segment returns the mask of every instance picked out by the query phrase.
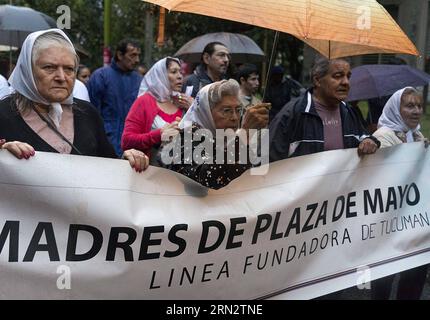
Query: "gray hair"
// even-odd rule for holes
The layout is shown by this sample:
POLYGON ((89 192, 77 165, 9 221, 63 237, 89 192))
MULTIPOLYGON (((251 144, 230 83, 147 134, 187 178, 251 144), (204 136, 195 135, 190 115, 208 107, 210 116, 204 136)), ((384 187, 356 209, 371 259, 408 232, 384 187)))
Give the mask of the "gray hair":
POLYGON ((213 83, 210 88, 208 94, 209 105, 212 110, 215 106, 222 101, 223 97, 228 96, 239 96, 240 85, 237 81, 233 79, 228 80, 223 80, 213 83))
POLYGON ((43 34, 36 39, 32 51, 32 65, 34 65, 36 60, 40 57, 41 52, 46 49, 53 47, 59 47, 64 48, 70 51, 70 53, 74 56, 75 62, 75 71, 76 73, 79 66, 79 58, 72 44, 60 34, 56 32, 48 32, 43 34))
POLYGON ((314 85, 314 78, 318 78, 319 79, 327 75, 331 64, 337 61, 343 61, 349 63, 350 63, 349 59, 345 58, 343 58, 329 59, 321 55, 317 55, 314 61, 314 63, 311 70, 310 77, 311 80, 314 85))
POLYGON ((420 100, 422 104, 423 102, 423 97, 420 92, 416 89, 412 87, 407 87, 403 92, 401 96, 400 101, 401 104, 405 102, 405 100, 404 100, 406 97, 411 95, 414 96, 418 97, 420 100))

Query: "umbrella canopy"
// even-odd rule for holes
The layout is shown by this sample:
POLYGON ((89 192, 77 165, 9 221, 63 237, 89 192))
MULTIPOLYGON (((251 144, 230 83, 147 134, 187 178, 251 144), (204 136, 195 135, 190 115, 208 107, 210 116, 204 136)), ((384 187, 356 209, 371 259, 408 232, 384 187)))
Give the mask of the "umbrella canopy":
POLYGON ((52 28, 56 28, 56 23, 54 19, 42 13, 26 7, 20 7, 9 5, 0 5, 0 44, 20 47, 28 35, 33 32, 52 28))
POLYGON ((274 1, 262 0, 253 0, 252 4, 245 0, 192 0, 143 0, 161 6, 169 10, 193 13, 235 21, 292 34, 306 43, 327 57, 332 58, 373 53, 402 53, 418 55, 417 49, 383 7, 375 0, 327 0, 313 1, 279 0, 274 1))
POLYGON ((261 62, 264 58, 264 53, 256 43, 250 38, 241 34, 222 32, 210 33, 194 38, 181 47, 175 54, 175 56, 187 62, 195 63, 200 62, 202 52, 206 45, 211 42, 220 42, 226 45, 230 52, 233 60, 235 63, 256 62, 261 62))
POLYGON ((347 101, 354 101, 363 100, 390 95, 398 90, 407 86, 422 86, 430 83, 430 75, 407 65, 364 65, 352 69, 352 75, 350 81, 350 92, 347 101))

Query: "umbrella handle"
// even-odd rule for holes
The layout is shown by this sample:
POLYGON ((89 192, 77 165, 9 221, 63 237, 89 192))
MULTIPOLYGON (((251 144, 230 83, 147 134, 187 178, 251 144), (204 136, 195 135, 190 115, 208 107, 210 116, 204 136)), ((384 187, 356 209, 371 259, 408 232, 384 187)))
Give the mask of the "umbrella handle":
POLYGON ((270 57, 269 64, 267 72, 265 79, 263 95, 263 99, 261 100, 265 101, 266 97, 267 87, 268 82, 269 84, 269 77, 271 73, 271 70, 273 66, 274 62, 274 57, 276 52, 277 46, 279 39, 279 31, 276 31, 272 48, 271 56, 270 57))

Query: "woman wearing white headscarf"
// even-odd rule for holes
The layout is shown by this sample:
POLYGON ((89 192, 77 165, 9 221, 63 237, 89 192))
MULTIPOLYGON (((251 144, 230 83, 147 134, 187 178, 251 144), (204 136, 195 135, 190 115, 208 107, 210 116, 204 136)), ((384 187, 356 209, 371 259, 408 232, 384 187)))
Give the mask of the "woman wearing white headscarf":
POLYGON ((156 155, 161 142, 161 136, 175 129, 184 112, 188 109, 193 99, 180 93, 183 81, 183 77, 181 73, 180 61, 175 58, 168 57, 160 60, 146 73, 142 81, 138 98, 134 103, 127 116, 122 137, 122 148, 134 148, 143 151, 149 156, 152 165, 159 165, 151 155, 156 155))
POLYGON ((423 114, 422 100, 418 91, 411 87, 406 87, 394 93, 385 105, 381 116, 378 122, 378 130, 373 134, 381 143, 381 148, 388 147, 403 143, 419 141, 423 141, 425 139, 420 130, 420 121, 423 114))
MULTIPOLYGON (((426 140, 420 131, 420 120, 423 114, 422 98, 418 91, 411 87, 406 87, 394 93, 392 97, 387 102, 378 123, 378 130, 373 134, 381 143, 381 148, 388 147, 400 144, 426 140)), ((427 264, 416 268, 404 271, 400 273, 396 299, 401 300, 419 300, 425 283, 427 272, 427 264)), ((372 282, 372 300, 386 300, 390 297, 395 275, 391 275, 372 282)))
MULTIPOLYGON (((181 130, 172 143, 164 145, 160 152, 158 161, 164 167, 182 174, 209 188, 218 189, 224 187, 247 170, 252 167, 249 156, 241 163, 240 153, 243 152, 249 155, 249 147, 247 138, 240 143, 239 139, 235 137, 235 133, 239 128, 240 115, 242 114, 242 108, 239 98, 239 92, 240 86, 236 80, 231 79, 215 82, 204 87, 199 91, 192 105, 182 120, 179 124, 181 130), (229 139, 230 143, 235 144, 234 149, 224 145, 224 139, 217 141, 217 129, 222 129, 228 138, 230 134, 236 139, 229 139), (190 136, 193 141, 188 141, 190 136), (229 133, 225 129, 231 129, 229 133), (202 151, 202 144, 205 146, 202 151), (229 150, 234 150, 234 154, 229 150)), ((269 117, 267 105, 262 103, 246 110, 243 118, 242 129, 261 129, 267 126, 269 117)))
MULTIPOLYGON (((72 44, 64 32, 58 29, 51 29, 32 33, 25 40, 16 66, 9 80, 15 91, 13 95, 0 102, 0 137, 7 140, 0 148, 8 150, 19 158, 29 158, 35 155, 35 150, 39 151, 116 158, 113 148, 108 141, 103 128, 103 123, 97 111, 91 104, 78 99, 74 100, 72 95, 78 63, 78 57, 72 44)), ((123 156, 137 172, 143 171, 148 165, 148 159, 142 152, 135 150, 126 150, 123 156)))

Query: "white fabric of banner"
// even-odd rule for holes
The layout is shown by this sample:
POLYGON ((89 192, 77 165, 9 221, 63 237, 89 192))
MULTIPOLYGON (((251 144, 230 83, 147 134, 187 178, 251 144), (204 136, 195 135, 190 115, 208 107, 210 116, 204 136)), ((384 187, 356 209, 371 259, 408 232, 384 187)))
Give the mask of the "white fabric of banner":
POLYGON ((355 149, 325 152, 271 163, 267 176, 253 176, 248 172, 221 190, 209 190, 183 176, 164 169, 151 167, 142 174, 135 173, 126 161, 38 152, 33 159, 20 161, 5 151, 0 152, 0 299, 254 299, 263 298, 286 299, 309 299, 334 291, 430 262, 430 179, 430 151, 417 142, 380 150, 374 155, 359 159, 355 149))

